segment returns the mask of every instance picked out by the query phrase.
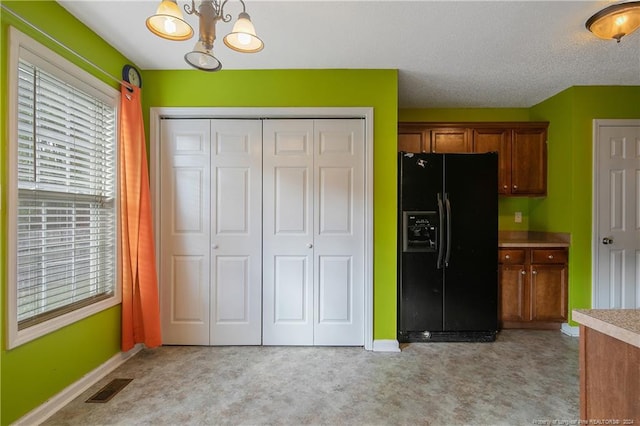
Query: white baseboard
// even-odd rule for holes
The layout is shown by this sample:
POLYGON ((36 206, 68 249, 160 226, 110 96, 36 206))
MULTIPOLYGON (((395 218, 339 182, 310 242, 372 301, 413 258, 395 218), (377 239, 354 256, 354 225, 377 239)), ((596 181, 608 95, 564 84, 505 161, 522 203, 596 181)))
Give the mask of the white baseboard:
POLYGON ((579 327, 577 326, 571 326, 567 323, 563 323, 561 326, 561 332, 569 336, 574 337, 579 337, 579 327))
POLYGON ((115 355, 104 363, 64 389, 60 392, 15 422, 14 425, 29 425, 40 424, 50 417, 97 382, 140 351, 144 346, 138 343, 134 348, 127 352, 121 352, 115 355))
POLYGON ((397 340, 373 340, 373 352, 400 352, 399 343, 397 340))

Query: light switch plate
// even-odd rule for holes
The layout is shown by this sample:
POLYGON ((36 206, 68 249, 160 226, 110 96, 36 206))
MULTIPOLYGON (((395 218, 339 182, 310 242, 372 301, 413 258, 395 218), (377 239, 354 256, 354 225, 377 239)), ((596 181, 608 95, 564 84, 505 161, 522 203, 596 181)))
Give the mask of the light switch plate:
POLYGON ((522 212, 515 212, 514 219, 515 223, 522 223, 522 212))

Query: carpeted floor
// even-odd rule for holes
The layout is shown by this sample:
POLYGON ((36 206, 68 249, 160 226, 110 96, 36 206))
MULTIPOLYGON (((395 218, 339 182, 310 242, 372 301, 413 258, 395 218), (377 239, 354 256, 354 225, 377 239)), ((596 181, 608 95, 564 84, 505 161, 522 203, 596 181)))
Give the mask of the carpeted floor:
POLYGON ((205 425, 221 424, 432 425, 472 424, 477 425, 507 424, 511 425, 566 424, 577 421, 579 411, 578 340, 555 331, 509 330, 501 332, 495 343, 436 343, 404 345, 401 353, 373 353, 360 348, 298 347, 166 347, 141 352, 47 420, 46 425, 205 425), (83 402, 114 378, 133 378, 132 382, 107 403, 100 404, 83 402))

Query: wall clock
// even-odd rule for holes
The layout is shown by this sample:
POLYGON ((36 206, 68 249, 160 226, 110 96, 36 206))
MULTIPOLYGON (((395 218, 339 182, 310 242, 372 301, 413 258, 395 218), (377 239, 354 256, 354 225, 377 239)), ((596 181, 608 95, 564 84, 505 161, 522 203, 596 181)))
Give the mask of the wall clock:
POLYGON ((123 80, 127 82, 136 87, 141 88, 142 84, 142 80, 139 72, 134 66, 130 65, 125 65, 122 70, 122 76, 123 80))

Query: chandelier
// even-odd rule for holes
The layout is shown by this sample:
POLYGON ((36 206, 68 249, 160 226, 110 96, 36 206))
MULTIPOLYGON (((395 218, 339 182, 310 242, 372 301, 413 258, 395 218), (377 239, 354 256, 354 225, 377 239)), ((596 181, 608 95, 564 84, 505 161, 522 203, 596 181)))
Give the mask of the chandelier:
MULTIPOLYGON (((200 5, 196 8, 195 0, 191 0, 191 4, 187 3, 184 7, 185 12, 190 15, 194 14, 199 17, 199 38, 193 50, 185 54, 184 58, 187 63, 195 68, 206 71, 217 71, 222 68, 222 64, 213 54, 213 45, 216 38, 216 25, 218 21, 230 22, 232 18, 229 14, 224 15, 224 8, 228 0, 201 0, 200 5)), ((155 15, 149 17, 146 21, 146 25, 149 30, 160 37, 170 40, 181 41, 190 39, 193 35, 193 28, 184 20, 176 0, 162 0, 155 15)), ((264 43, 256 35, 255 29, 246 10, 244 0, 239 0, 243 9, 233 27, 232 31, 223 38, 224 44, 233 50, 244 53, 254 53, 263 49, 264 43)))
POLYGON ((619 43, 622 37, 631 33, 640 28, 640 1, 630 1, 632 2, 620 3, 609 6, 590 17, 585 24, 586 28, 597 36, 604 39, 615 39, 619 43))

